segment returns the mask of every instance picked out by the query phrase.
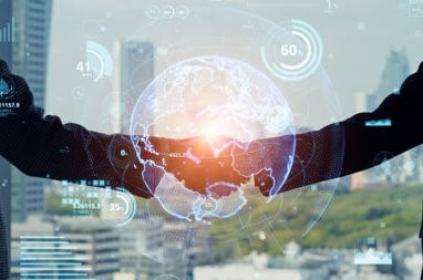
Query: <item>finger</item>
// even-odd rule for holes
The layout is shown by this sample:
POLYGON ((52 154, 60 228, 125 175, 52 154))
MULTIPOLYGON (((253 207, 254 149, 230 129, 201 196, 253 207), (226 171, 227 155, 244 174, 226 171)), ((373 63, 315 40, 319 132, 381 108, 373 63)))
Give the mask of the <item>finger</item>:
POLYGON ((422 73, 423 75, 423 60, 420 64, 420 65, 418 69, 418 73, 422 73))
POLYGON ((3 60, 0 59, 0 74, 11 74, 10 70, 7 63, 3 60))

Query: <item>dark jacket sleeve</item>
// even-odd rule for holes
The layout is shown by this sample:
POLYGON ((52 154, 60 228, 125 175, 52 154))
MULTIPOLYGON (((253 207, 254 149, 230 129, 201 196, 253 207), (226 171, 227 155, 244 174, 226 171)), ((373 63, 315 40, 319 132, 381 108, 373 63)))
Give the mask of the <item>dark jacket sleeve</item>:
POLYGON ((297 135, 297 141, 296 158, 290 175, 285 186, 281 191, 286 191, 311 184, 344 176, 368 169, 381 163, 378 159, 379 155, 394 157, 423 143, 423 126, 419 123, 422 118, 423 112, 421 108, 423 91, 406 88, 399 94, 390 94, 375 111, 368 113, 360 113, 339 123, 332 124, 319 130, 297 135), (376 126, 370 126, 376 121, 383 121, 386 125, 376 126))
MULTIPOLYGON (((62 180, 90 180, 97 179, 108 180, 115 186, 123 185, 145 191, 144 184, 139 176, 142 166, 138 165, 134 154, 122 160, 117 158, 119 149, 127 147, 127 151, 132 151, 129 137, 122 135, 107 135, 90 131, 77 124, 63 124, 59 118, 54 116, 43 117, 39 114, 33 113, 24 118, 0 118, 0 154, 27 175, 62 180)), ((422 143, 423 133, 418 123, 420 110, 415 104, 421 104, 409 97, 392 94, 374 112, 358 114, 342 122, 333 124, 318 130, 297 135, 297 145, 293 167, 286 184, 282 190, 286 191, 311 184, 344 176, 373 167, 379 163, 376 159, 380 153, 394 157, 422 143), (366 126, 367 121, 389 120, 392 125, 376 127, 366 126)))
MULTIPOLYGON (((378 164, 376 157, 381 153, 388 154, 394 157, 422 143, 423 135, 423 127, 420 123, 422 111, 423 65, 418 72, 407 79, 401 88, 400 94, 391 94, 374 112, 358 114, 344 121, 330 125, 319 130, 297 135, 297 146, 292 170, 282 191, 286 191, 319 182, 344 176, 367 169, 378 164), (382 121, 390 121, 390 126, 366 126, 367 121, 382 121)), ((50 116, 44 117, 34 109, 29 114, 0 118, 0 154, 25 173, 32 176, 43 177, 60 180, 92 180, 96 179, 109 180, 113 186, 123 185, 135 194, 145 196, 148 192, 141 177, 142 169, 132 152, 122 159, 118 155, 121 148, 127 147, 127 151, 132 151, 129 137, 122 135, 107 135, 90 131, 77 124, 63 124, 58 117, 50 116)), ((26 83, 22 80, 21 89, 16 91, 31 95, 26 83)), ((20 81, 20 77, 15 77, 15 81, 20 81)), ((254 180, 261 180, 259 175, 254 180)), ((263 140, 264 142, 276 139, 263 140)), ((281 137, 282 144, 285 139, 281 137)))
POLYGON ((129 137, 122 135, 107 135, 90 131, 79 125, 71 123, 63 124, 59 118, 55 116, 44 117, 35 111, 24 117, 12 117, 0 118, 0 154, 25 174, 32 176, 62 180, 108 180, 112 187, 126 187, 134 194, 145 197, 150 196, 141 179, 141 166, 137 165, 133 153, 125 154, 125 158, 120 158, 120 150, 131 151, 129 137))

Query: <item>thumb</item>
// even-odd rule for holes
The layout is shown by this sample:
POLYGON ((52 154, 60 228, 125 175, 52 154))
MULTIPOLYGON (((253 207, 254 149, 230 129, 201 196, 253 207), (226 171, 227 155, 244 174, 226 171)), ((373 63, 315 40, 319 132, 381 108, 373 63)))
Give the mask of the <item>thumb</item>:
POLYGON ((6 62, 5 61, 0 59, 0 98, 1 100, 10 99, 13 93, 14 84, 12 79, 10 70, 6 62))
POLYGON ((7 63, 4 60, 0 59, 0 75, 11 74, 10 70, 7 63))
POLYGON ((417 72, 421 74, 423 74, 423 62, 421 62, 417 72))

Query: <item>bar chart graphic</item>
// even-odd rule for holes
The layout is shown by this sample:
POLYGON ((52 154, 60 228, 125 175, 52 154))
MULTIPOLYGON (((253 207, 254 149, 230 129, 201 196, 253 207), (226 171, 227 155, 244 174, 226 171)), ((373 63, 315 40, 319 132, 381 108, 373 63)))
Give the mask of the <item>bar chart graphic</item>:
POLYGON ((10 43, 15 42, 15 38, 13 30, 14 28, 14 18, 12 17, 11 21, 7 22, 4 26, 0 26, 0 43, 10 43))

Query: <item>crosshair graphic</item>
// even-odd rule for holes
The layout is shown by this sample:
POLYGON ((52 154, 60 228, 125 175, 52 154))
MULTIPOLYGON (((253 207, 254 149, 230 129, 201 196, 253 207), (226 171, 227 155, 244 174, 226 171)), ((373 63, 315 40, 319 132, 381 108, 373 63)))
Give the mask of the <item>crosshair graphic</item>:
POLYGON ((105 77, 111 77, 113 73, 113 60, 108 50, 101 44, 97 42, 88 40, 86 43, 86 56, 85 61, 81 61, 77 64, 76 69, 78 71, 85 77, 92 79, 95 82, 97 82, 105 77))
POLYGON ((100 213, 102 221, 115 227, 123 227, 134 219, 137 209, 136 202, 134 196, 127 191, 123 188, 118 188, 114 190, 108 189, 100 193, 100 200, 101 206, 100 213))
POLYGON ((323 55, 323 48, 320 36, 316 30, 309 24, 300 20, 292 20, 289 27, 285 29, 276 28, 269 32, 266 42, 261 48, 261 53, 262 61, 273 75, 283 80, 294 81, 301 81, 311 76, 317 69, 320 66, 323 55))

